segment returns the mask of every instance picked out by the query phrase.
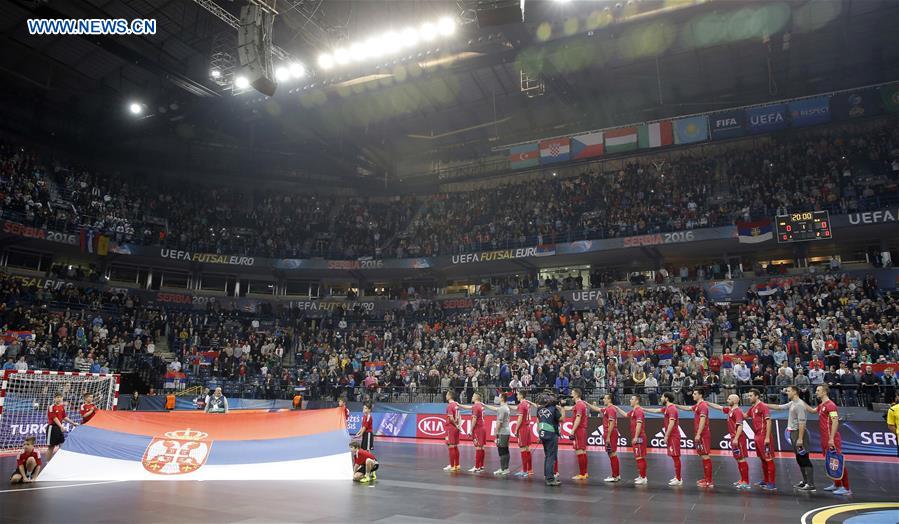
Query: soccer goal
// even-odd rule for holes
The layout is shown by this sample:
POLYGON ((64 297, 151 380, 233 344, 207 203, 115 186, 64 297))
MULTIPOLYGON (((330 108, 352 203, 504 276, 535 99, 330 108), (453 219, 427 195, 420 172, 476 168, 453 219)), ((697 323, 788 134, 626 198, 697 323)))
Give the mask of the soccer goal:
POLYGON ((0 385, 0 453, 19 449, 25 436, 35 436, 37 446, 46 446, 47 442, 48 409, 56 393, 62 393, 68 418, 76 422, 80 422, 79 410, 85 393, 93 393, 93 403, 101 410, 112 410, 116 408, 119 392, 120 374, 107 374, 33 370, 25 371, 10 370, 2 372, 2 385, 0 385))

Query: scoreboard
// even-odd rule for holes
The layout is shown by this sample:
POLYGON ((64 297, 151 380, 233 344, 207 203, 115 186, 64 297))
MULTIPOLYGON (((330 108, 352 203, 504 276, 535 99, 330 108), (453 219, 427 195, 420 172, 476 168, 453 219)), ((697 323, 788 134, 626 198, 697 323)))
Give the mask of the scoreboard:
POLYGON ((788 215, 780 215, 776 217, 776 230, 778 242, 782 243, 804 241, 832 239, 832 234, 828 211, 810 211, 793 213, 788 215))

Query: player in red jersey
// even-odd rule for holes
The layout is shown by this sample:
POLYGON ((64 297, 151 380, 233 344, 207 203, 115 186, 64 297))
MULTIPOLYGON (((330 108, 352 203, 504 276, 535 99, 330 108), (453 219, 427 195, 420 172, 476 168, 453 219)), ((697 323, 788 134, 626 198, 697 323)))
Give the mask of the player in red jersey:
MULTIPOLYGON (((833 449, 838 453, 842 453, 842 444, 839 429, 839 416, 837 406, 829 397, 829 388, 825 383, 816 387, 816 396, 819 402, 817 408, 806 407, 809 412, 818 413, 822 453, 826 455, 828 449, 833 449)), ((849 485, 848 474, 844 465, 842 478, 834 481, 833 485, 823 489, 832 492, 836 495, 852 495, 849 485)))
POLYGON ((695 403, 693 406, 677 405, 678 408, 685 411, 692 411, 694 415, 694 435, 693 439, 698 453, 702 460, 703 469, 704 475, 703 479, 697 481, 697 486, 703 488, 714 488, 712 475, 713 471, 712 463, 710 455, 711 443, 711 435, 709 421, 709 405, 704 399, 704 391, 700 388, 695 388, 691 394, 695 403))
POLYGON ((664 392, 662 396, 662 409, 647 408, 643 411, 659 413, 664 414, 663 439, 667 444, 667 453, 672 459, 675 471, 675 475, 668 483, 669 486, 680 486, 683 484, 681 474, 681 441, 680 436, 681 430, 678 423, 679 419, 678 409, 674 403, 675 398, 673 392, 664 392))
POLYGON ((449 463, 443 470, 455 472, 460 470, 458 445, 460 440, 461 428, 461 419, 458 405, 455 400, 455 395, 453 391, 447 391, 446 398, 448 405, 446 411, 447 418, 445 426, 446 436, 446 442, 448 449, 449 459, 449 463))
POLYGON ((761 401, 761 392, 753 387, 749 392, 749 397, 752 404, 746 415, 751 420, 755 436, 754 443, 756 447, 756 453, 762 462, 763 481, 758 484, 765 491, 776 491, 776 475, 771 436, 772 424, 770 410, 765 403, 761 401))
POLYGON ((527 400, 524 391, 518 391, 517 395, 519 403, 517 410, 518 416, 515 432, 521 454, 522 466, 521 471, 515 474, 520 477, 530 476, 533 475, 532 468, 532 458, 530 448, 532 437, 532 419, 530 413, 531 403, 527 400))
POLYGON ((356 439, 361 437, 360 444, 361 449, 372 452, 374 439, 372 409, 370 404, 366 403, 363 407, 362 419, 359 430, 355 436, 356 439))
POLYGON ((350 416, 350 411, 346 404, 346 400, 342 397, 338 399, 338 408, 341 409, 345 419, 348 426, 348 420, 350 416))
POLYGON ((485 453, 485 448, 487 435, 486 422, 484 416, 485 407, 481 400, 480 394, 476 392, 472 394, 472 405, 467 405, 459 404, 459 407, 472 411, 472 422, 470 435, 472 439, 475 450, 475 465, 467 471, 473 473, 480 473, 484 471, 485 453))
POLYGON ((631 411, 627 412, 616 406, 617 413, 630 419, 630 428, 631 440, 634 456, 637 463, 638 471, 638 477, 634 479, 634 485, 644 485, 648 483, 646 457, 647 443, 645 431, 645 413, 643 409, 640 405, 640 397, 634 394, 630 398, 631 411))
POLYGON ((376 472, 379 468, 379 463, 374 455, 369 451, 362 449, 359 442, 354 441, 349 444, 353 461, 354 473, 354 480, 363 483, 367 483, 377 479, 376 472))
POLYGON ((81 424, 85 424, 89 422, 94 416, 96 414, 97 408, 93 401, 93 395, 90 393, 85 393, 83 396, 83 402, 80 407, 79 411, 81 418, 81 424))
POLYGON ((737 394, 730 394, 727 399, 728 406, 722 406, 711 402, 707 402, 709 407, 720 410, 727 416, 731 450, 734 457, 737 462, 738 468, 740 475, 740 480, 733 483, 734 487, 739 490, 751 489, 749 478, 749 471, 746 459, 748 455, 748 442, 743 427, 744 415, 739 406, 740 398, 737 394))
POLYGON ((567 411, 572 411, 572 427, 570 437, 572 439, 578 465, 579 473, 571 478, 574 480, 585 480, 589 478, 588 469, 587 442, 587 435, 588 403, 582 399, 582 391, 579 387, 572 390, 572 397, 575 401, 573 406, 564 408, 567 411))
POLYGON ((603 428, 604 442, 610 462, 611 470, 610 476, 605 478, 604 482, 620 482, 620 463, 617 453, 617 449, 619 437, 617 420, 618 414, 618 409, 613 403, 612 397, 609 393, 602 396, 604 405, 602 408, 594 405, 588 404, 592 409, 602 412, 603 420, 603 428))
POLYGON ((48 451, 47 458, 48 462, 52 457, 56 450, 65 440, 65 429, 62 423, 66 422, 76 427, 78 424, 68 418, 63 403, 63 396, 60 392, 54 395, 53 402, 48 409, 48 426, 47 433, 48 451))
POLYGON ((22 452, 17 455, 16 462, 16 469, 10 478, 10 484, 25 483, 31 483, 36 479, 41 470, 42 466, 41 457, 39 452, 35 447, 35 437, 29 436, 24 439, 22 448, 22 452))

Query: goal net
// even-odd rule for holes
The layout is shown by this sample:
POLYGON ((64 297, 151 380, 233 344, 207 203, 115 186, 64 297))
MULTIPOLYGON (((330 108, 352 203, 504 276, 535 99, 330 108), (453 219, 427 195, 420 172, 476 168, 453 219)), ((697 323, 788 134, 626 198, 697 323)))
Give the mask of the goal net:
POLYGON ((49 371, 25 371, 9 370, 1 373, 2 379, 0 390, 0 452, 14 451, 20 449, 23 439, 28 436, 35 436, 37 446, 45 447, 47 443, 48 410, 56 393, 61 393, 68 418, 80 423, 81 419, 79 411, 85 393, 93 393, 93 402, 100 409, 115 409, 118 397, 120 375, 110 374, 49 371))

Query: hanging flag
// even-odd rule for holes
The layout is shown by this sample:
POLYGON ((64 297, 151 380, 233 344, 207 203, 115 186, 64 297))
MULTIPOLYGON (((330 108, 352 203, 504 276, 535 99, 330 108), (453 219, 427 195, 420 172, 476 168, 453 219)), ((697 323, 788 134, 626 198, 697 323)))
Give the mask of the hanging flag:
POLYGON ((640 148, 654 148, 673 144, 673 129, 671 121, 663 121, 640 125, 638 129, 638 143, 640 148))
POLYGON ((759 243, 771 240, 773 239, 773 225, 771 219, 763 219, 752 222, 737 222, 738 238, 740 243, 759 243))
POLYGON ((509 158, 510 162, 510 167, 513 169, 518 169, 530 167, 534 167, 539 165, 539 147, 538 143, 532 143, 523 145, 515 146, 510 149, 510 154, 509 158))
POLYGON ((570 148, 569 137, 540 141, 540 163, 547 164, 568 161, 570 158, 570 148))
POLYGON ((612 154, 622 152, 636 150, 638 142, 636 127, 625 127, 606 131, 604 132, 605 146, 606 153, 612 154))
POLYGON ((109 237, 105 235, 100 235, 97 240, 97 254, 100 256, 107 256, 109 249, 109 237))
POLYGON ((674 127, 675 143, 680 144, 689 144, 708 140, 708 123, 705 115, 679 119, 674 121, 674 127))
POLYGON ((874 116, 881 113, 879 92, 875 89, 864 89, 856 91, 839 93, 832 95, 830 105, 834 120, 845 120, 864 117, 874 116))
POLYGON ((888 112, 899 112, 899 83, 895 83, 879 87, 884 110, 888 112))
POLYGON ((603 132, 598 132, 575 136, 571 138, 571 158, 575 160, 594 157, 603 155, 604 151, 603 132))

